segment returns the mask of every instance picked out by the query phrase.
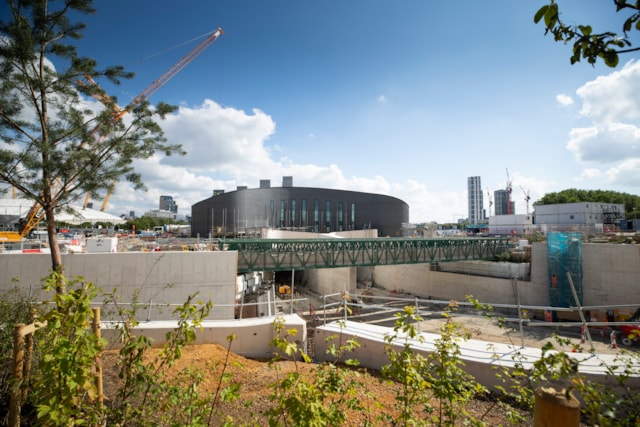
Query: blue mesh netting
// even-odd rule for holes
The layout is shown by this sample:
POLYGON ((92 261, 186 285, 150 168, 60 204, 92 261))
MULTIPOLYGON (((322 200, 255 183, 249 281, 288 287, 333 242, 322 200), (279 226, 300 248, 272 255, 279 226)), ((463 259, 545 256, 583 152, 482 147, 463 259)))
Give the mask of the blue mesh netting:
POLYGON ((582 237, 580 233, 549 233, 547 237, 547 251, 549 294, 549 301, 551 306, 560 307, 567 307, 576 306, 567 275, 570 274, 577 293, 580 304, 582 304, 583 297, 582 274, 582 256, 581 249, 582 237))

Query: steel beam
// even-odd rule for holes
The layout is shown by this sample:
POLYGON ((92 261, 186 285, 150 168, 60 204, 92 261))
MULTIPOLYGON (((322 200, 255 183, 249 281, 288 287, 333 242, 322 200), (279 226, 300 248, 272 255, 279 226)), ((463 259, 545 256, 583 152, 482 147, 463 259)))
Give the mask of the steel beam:
POLYGON ((227 239, 219 241, 219 250, 238 251, 238 272, 301 270, 307 269, 409 264, 491 259, 507 250, 508 238, 466 238, 444 239, 389 238, 367 239, 348 239, 227 239))

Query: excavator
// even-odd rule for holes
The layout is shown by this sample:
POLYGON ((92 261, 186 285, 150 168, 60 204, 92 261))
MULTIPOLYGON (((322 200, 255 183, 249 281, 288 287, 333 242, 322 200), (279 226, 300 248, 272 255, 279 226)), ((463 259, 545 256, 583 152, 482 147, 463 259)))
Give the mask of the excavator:
MULTIPOLYGON (((224 33, 223 28, 219 28, 212 32, 201 42, 187 54, 139 94, 123 109, 116 108, 114 112, 114 119, 119 120, 126 114, 141 104, 173 77, 224 33)), ((40 221, 44 219, 44 212, 39 203, 35 202, 26 217, 20 220, 18 231, 0 231, 0 244, 4 242, 19 242, 31 232, 40 221)), ((93 96, 107 105, 113 104, 106 93, 100 92, 93 96)), ((108 201, 115 185, 112 184, 102 204, 101 211, 105 210, 108 201)), ((90 76, 85 76, 86 82, 79 83, 85 85, 98 85, 90 76)), ((86 194, 83 208, 87 207, 90 197, 90 193, 86 194)))
POLYGON ((19 242, 31 232, 35 227, 44 217, 44 211, 38 203, 35 203, 30 209, 27 215, 24 219, 20 219, 18 226, 18 231, 0 231, 0 243, 4 243, 19 242))

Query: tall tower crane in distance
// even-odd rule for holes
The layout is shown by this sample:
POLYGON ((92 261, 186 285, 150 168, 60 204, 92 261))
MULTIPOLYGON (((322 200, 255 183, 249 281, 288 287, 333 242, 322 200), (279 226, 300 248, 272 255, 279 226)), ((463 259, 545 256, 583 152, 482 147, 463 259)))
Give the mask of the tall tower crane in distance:
POLYGON ((525 196, 524 201, 525 199, 526 207, 526 213, 529 214, 529 206, 530 196, 530 192, 529 190, 525 190, 522 186, 521 188, 525 196))
POLYGON ((513 209, 511 196, 512 192, 512 179, 509 174, 508 168, 506 168, 507 180, 506 186, 507 198, 507 214, 509 215, 513 215, 513 209))
POLYGON ((489 190, 489 188, 487 188, 487 195, 489 203, 489 211, 488 213, 490 218, 491 216, 491 211, 493 204, 493 200, 491 194, 489 190))
MULTIPOLYGON (((225 32, 220 27, 210 33, 207 37, 151 84, 134 98, 126 107, 122 109, 118 108, 105 92, 101 90, 93 96, 108 107, 113 109, 114 117, 114 121, 120 120, 124 115, 133 110, 144 102, 167 82, 177 74, 219 38, 225 32)), ((104 212, 111 194, 116 184, 112 183, 104 199, 100 210, 104 212)), ((85 76, 86 83, 81 81, 81 84, 94 86, 99 88, 98 84, 89 76, 85 76)), ((86 209, 90 200, 91 193, 87 193, 83 205, 83 209, 86 209)))

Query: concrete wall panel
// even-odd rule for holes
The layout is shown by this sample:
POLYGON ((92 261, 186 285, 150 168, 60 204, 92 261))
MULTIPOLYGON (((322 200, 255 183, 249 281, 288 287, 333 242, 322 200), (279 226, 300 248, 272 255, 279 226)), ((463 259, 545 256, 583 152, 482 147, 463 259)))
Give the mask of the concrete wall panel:
MULTIPOLYGON (((185 301, 188 294, 199 291, 202 298, 211 298, 218 307, 214 308, 216 318, 233 318, 232 307, 222 308, 223 304, 233 304, 237 265, 237 252, 165 252, 98 254, 64 254, 63 259, 69 276, 82 276, 107 292, 117 288, 124 301, 137 293, 140 301, 181 304, 185 301)), ((310 270, 304 271, 304 280, 311 290, 319 294, 340 293, 346 287, 349 292, 355 292, 358 269, 362 271, 359 281, 373 279, 373 283, 390 290, 407 292, 422 298, 465 300, 466 295, 472 295, 485 303, 514 303, 512 280, 430 271, 428 264, 378 267, 370 269, 343 268, 310 270)), ((583 265, 583 305, 618 305, 640 303, 640 246, 632 244, 595 244, 587 243, 582 245, 583 265)), ((0 254, 0 289, 14 288, 13 278, 19 278, 18 286, 27 291, 30 287, 35 292, 41 288, 41 278, 47 275, 51 267, 50 256, 46 254, 0 254)), ((533 243, 532 248, 531 281, 518 281, 521 303, 527 305, 548 305, 548 291, 547 252, 546 243, 533 243)))
MULTIPOLYGON (((121 301, 128 302, 135 300, 144 303, 151 301, 158 304, 183 304, 190 294, 199 293, 199 299, 204 301, 211 299, 216 305, 212 311, 210 319, 232 319, 235 299, 235 287, 237 264, 237 252, 158 252, 144 253, 135 253, 77 254, 64 254, 63 261, 68 277, 81 276, 92 282, 106 293, 111 293, 116 289, 121 301)), ((1 254, 0 259, 0 289, 12 289, 15 285, 11 278, 20 278, 16 286, 25 290, 32 288, 36 299, 46 299, 50 297, 41 291, 40 279, 46 276, 50 270, 50 254, 1 254)), ((170 319, 172 309, 166 309, 152 312, 152 319, 170 319)))
MULTIPOLYGON (((505 279, 430 271, 429 265, 411 265, 376 267, 375 274, 375 284, 390 290, 408 293, 419 297, 440 300, 454 299, 460 301, 465 301, 467 295, 472 295, 482 302, 488 302, 496 304, 515 304, 512 280, 505 279)), ((544 289, 538 284, 531 282, 518 281, 518 287, 521 303, 531 305, 544 305, 548 299, 544 289)))
POLYGON ((356 275, 357 268, 353 267, 346 267, 344 268, 312 269, 304 271, 304 275, 303 280, 308 288, 312 291, 318 294, 331 294, 343 292, 345 289, 352 294, 356 289, 356 275))

